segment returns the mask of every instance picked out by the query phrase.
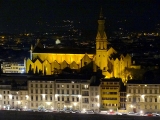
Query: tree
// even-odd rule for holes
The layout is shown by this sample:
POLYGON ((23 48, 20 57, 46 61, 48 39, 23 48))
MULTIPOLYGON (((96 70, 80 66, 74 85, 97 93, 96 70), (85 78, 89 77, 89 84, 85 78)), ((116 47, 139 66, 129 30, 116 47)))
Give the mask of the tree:
POLYGON ((36 65, 36 69, 35 74, 38 75, 39 73, 38 74, 38 69, 36 65))
POLYGON ((44 75, 46 75, 46 67, 44 65, 44 75))
POLYGON ((28 74, 32 74, 31 75, 33 74, 33 70, 31 65, 30 63, 28 74))
POLYGON ((68 67, 67 67, 63 69, 62 72, 63 73, 73 73, 72 69, 68 67))
POLYGON ((126 69, 125 69, 122 74, 122 81, 125 85, 126 84, 128 80, 132 79, 132 77, 131 72, 130 72, 126 69))

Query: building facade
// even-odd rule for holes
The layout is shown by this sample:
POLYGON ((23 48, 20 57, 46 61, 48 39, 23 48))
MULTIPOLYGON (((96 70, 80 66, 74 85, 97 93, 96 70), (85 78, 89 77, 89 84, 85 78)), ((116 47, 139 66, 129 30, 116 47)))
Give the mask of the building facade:
POLYGON ((28 78, 27 83, 25 86, 23 86, 19 84, 15 88, 12 82, 4 82, 2 81, 0 85, 0 109, 21 109, 25 110, 29 109, 36 110, 42 110, 46 109, 51 110, 79 110, 84 112, 87 110, 94 110, 95 112, 99 112, 99 98, 100 94, 99 89, 99 85, 94 85, 90 83, 90 79, 64 79, 46 78, 44 79, 40 77, 36 78, 28 78))
POLYGON ((81 68, 90 64, 93 64, 93 71, 96 72, 98 68, 102 70, 103 75, 107 78, 115 77, 117 78, 121 78, 124 80, 126 79, 124 73, 125 68, 129 68, 131 65, 131 57, 129 54, 125 55, 121 54, 117 54, 119 53, 111 47, 108 46, 107 36, 105 30, 105 21, 103 16, 102 11, 101 11, 98 22, 98 27, 96 39, 96 45, 95 49, 91 48, 87 49, 69 48, 44 48, 44 46, 38 40, 36 45, 35 46, 31 46, 30 55, 30 59, 29 57, 26 61, 26 73, 28 73, 31 71, 34 73, 40 72, 43 74, 50 75, 60 73, 64 68, 69 67, 69 68, 74 70, 78 70, 81 68))
POLYGON ((5 73, 25 73, 26 71, 26 65, 24 63, 12 62, 2 62, 1 67, 2 72, 5 73))
POLYGON ((120 109, 120 81, 118 78, 117 80, 113 79, 114 80, 108 79, 102 79, 101 82, 100 87, 101 91, 100 89, 101 95, 101 108, 99 109, 103 110, 107 110, 106 111, 110 110, 113 111, 117 111, 118 109, 119 107, 120 109))
POLYGON ((126 93, 127 95, 126 108, 128 112, 138 112, 143 111, 144 113, 146 112, 150 112, 154 113, 155 112, 159 112, 160 110, 160 95, 159 97, 160 91, 160 84, 150 84, 152 83, 148 84, 146 82, 146 84, 141 81, 137 81, 133 83, 132 82, 128 83, 127 82, 126 88, 127 86, 127 91, 126 93))

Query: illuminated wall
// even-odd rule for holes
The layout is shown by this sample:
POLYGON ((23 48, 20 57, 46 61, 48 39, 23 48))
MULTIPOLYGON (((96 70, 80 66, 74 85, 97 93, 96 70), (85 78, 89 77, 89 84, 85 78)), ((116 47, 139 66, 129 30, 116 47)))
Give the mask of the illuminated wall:
POLYGON ((102 81, 101 79, 101 86, 100 84, 101 88, 100 86, 101 92, 101 98, 100 96, 101 101, 101 105, 100 109, 105 110, 112 110, 116 111, 118 109, 119 105, 119 100, 120 102, 119 97, 120 99, 119 95, 120 97, 119 93, 120 95, 119 90, 120 88, 119 81, 111 80, 107 79, 103 79, 102 81))
POLYGON ((27 60, 26 65, 26 71, 28 74, 28 71, 32 69, 33 72, 36 73, 36 71, 42 71, 42 74, 50 75, 53 74, 61 72, 59 71, 67 67, 78 70, 79 69, 84 66, 92 62, 94 63, 93 70, 95 72, 97 71, 97 67, 98 67, 102 70, 102 74, 107 78, 115 77, 118 78, 122 78, 124 81, 126 76, 124 72, 125 70, 125 68, 129 68, 131 65, 131 56, 130 56, 127 54, 126 56, 122 55, 116 58, 113 58, 112 54, 117 54, 117 51, 112 48, 113 47, 109 48, 108 47, 109 42, 107 40, 107 36, 105 30, 105 21, 103 17, 102 11, 101 11, 98 22, 98 29, 96 39, 96 48, 95 53, 91 54, 83 53, 85 54, 77 54, 69 53, 71 54, 59 53, 44 53, 45 49, 47 49, 48 48, 44 48, 43 45, 39 45, 39 39, 37 43, 37 45, 33 48, 32 46, 30 51, 31 55, 30 59, 27 60), (34 49, 37 47, 41 47, 42 52, 34 52, 34 49))

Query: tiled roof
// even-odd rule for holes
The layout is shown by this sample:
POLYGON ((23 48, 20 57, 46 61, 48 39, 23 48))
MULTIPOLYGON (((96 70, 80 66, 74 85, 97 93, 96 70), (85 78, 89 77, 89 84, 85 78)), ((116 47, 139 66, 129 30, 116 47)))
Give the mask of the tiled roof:
POLYGON ((84 53, 91 54, 95 54, 96 53, 95 49, 91 48, 82 48, 84 49, 80 48, 44 48, 36 46, 33 51, 33 53, 55 53, 70 54, 86 54, 84 53))

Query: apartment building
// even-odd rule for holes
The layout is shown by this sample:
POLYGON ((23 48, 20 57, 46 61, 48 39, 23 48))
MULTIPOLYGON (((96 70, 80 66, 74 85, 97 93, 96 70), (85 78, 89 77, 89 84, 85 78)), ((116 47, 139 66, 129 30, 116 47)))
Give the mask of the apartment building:
POLYGON ((25 73, 26 72, 26 68, 24 63, 12 62, 2 62, 1 65, 1 69, 3 73, 25 73))
POLYGON ((6 82, 2 83, 4 82, 0 83, 0 109, 21 109, 19 108, 25 109, 29 108, 28 105, 29 105, 28 100, 29 96, 28 95, 27 86, 18 86, 15 88, 12 86, 10 82, 8 82, 4 83, 6 82))
POLYGON ((90 109, 94 111, 95 112, 99 112, 100 110, 100 85, 96 83, 91 83, 90 86, 90 109))
POLYGON ((54 82, 53 80, 49 80, 45 79, 46 80, 38 79, 31 79, 33 80, 28 80, 28 87, 29 99, 28 103, 29 101, 29 108, 32 109, 54 109, 54 93, 55 95, 54 91, 55 87, 54 89, 55 85, 54 87, 54 82))
POLYGON ((159 112, 160 110, 160 84, 159 82, 149 81, 151 82, 147 82, 136 80, 138 81, 128 81, 127 86, 126 84, 127 90, 126 92, 127 96, 126 107, 128 112, 159 112))
POLYGON ((55 88, 56 86, 55 93, 55 109, 62 110, 60 109, 67 110, 80 110, 81 108, 82 103, 81 86, 81 82, 80 80, 72 79, 56 79, 55 82, 55 88))
POLYGON ((100 96, 101 102, 100 100, 101 105, 100 109, 103 110, 111 111, 115 111, 118 110, 118 109, 120 105, 119 102, 120 104, 119 100, 120 102, 120 79, 101 79, 100 87, 101 97, 100 96))
POLYGON ((126 110, 126 86, 123 85, 125 84, 121 84, 120 91, 120 102, 119 100, 120 103, 119 110, 126 110))

